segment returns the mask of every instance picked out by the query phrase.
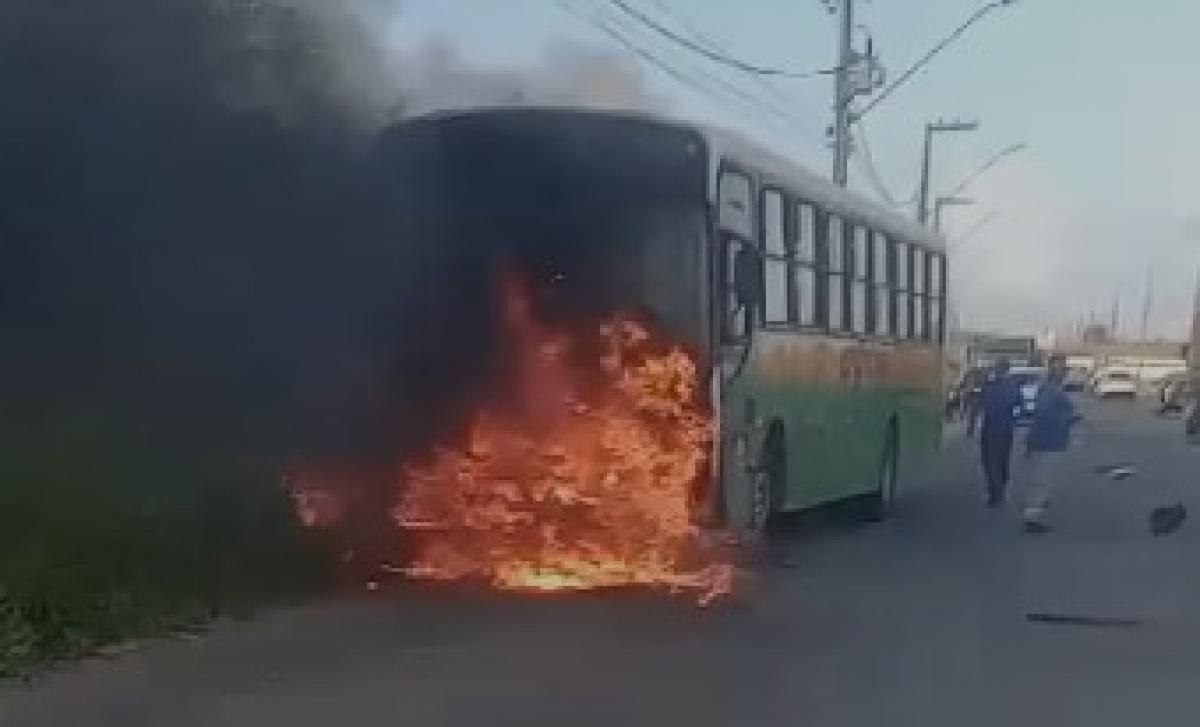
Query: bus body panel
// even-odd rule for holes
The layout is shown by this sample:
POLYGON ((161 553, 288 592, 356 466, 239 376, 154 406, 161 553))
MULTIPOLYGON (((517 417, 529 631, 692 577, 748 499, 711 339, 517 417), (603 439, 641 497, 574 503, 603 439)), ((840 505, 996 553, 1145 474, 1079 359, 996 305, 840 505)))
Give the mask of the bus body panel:
MULTIPOLYGON (((761 331, 757 333, 744 373, 727 391, 726 416, 736 416, 751 398, 763 427, 777 421, 783 425, 787 444, 787 489, 780 509, 797 510, 875 491, 893 417, 901 440, 897 441, 899 462, 908 470, 923 463, 938 449, 941 433, 940 390, 941 355, 936 347, 910 343, 889 344, 801 333, 761 331)), ((722 421, 722 426, 737 429, 738 421, 722 421)))
MULTIPOLYGON (((718 369, 737 373, 713 388, 718 405, 716 453, 732 451, 727 440, 764 441, 764 431, 776 421, 784 426, 787 464, 786 491, 775 505, 778 510, 795 511, 877 491, 891 421, 898 427, 897 464, 902 479, 921 471, 941 446, 945 389, 943 348, 940 342, 834 332, 821 329, 755 327, 745 353, 719 343, 723 280, 712 278, 714 358, 718 369), (746 358, 740 367, 726 360, 731 356, 746 358), (747 422, 747 412, 753 412, 756 422, 747 422)), ((789 202, 802 201, 841 218, 945 257, 945 242, 939 235, 729 133, 710 130, 706 133, 710 167, 708 194, 715 219, 712 241, 714 262, 721 253, 723 233, 746 234, 757 244, 763 243, 759 205, 763 189, 779 190, 789 196, 789 202), (743 225, 722 229, 724 200, 719 184, 726 169, 753 177, 754 231, 746 232, 743 225)), ((714 489, 746 484, 720 481, 719 474, 729 475, 728 467, 714 467, 714 489)), ((742 457, 747 468, 760 467, 757 451, 742 457)))

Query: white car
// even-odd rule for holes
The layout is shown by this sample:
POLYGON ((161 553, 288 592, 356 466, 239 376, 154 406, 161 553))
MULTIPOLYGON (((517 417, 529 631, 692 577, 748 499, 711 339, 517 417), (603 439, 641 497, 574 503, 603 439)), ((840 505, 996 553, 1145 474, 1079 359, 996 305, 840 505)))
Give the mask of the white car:
POLYGON ((1124 371, 1110 371, 1102 374, 1098 377, 1094 387, 1095 394, 1101 398, 1121 397, 1126 398, 1136 398, 1138 389, 1137 382, 1132 373, 1124 371))

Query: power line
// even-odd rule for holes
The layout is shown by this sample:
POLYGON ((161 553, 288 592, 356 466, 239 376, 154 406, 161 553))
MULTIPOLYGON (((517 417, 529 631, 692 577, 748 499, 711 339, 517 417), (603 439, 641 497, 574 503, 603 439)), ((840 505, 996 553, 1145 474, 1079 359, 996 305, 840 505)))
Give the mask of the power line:
POLYGON ((871 184, 880 197, 893 207, 900 207, 894 196, 883 182, 876 168, 870 144, 864 124, 860 123, 856 125, 859 132, 859 138, 863 153, 857 157, 871 184))
POLYGON ((681 24, 691 37, 697 42, 716 52, 728 55, 728 51, 717 42, 698 29, 697 26, 672 9, 666 0, 652 0, 653 5, 665 16, 681 24))
POLYGON ((925 66, 944 49, 960 37, 964 32, 992 10, 1011 5, 1014 0, 995 0, 980 8, 956 28, 946 37, 912 65, 878 95, 873 98, 865 107, 854 114, 855 120, 860 119, 887 98, 898 88, 925 66))
MULTIPOLYGON (((651 0, 655 7, 665 16, 680 24, 695 41, 704 45, 711 50, 724 55, 730 55, 728 47, 709 36, 701 30, 684 16, 671 8, 667 0, 651 0)), ((785 103, 791 102, 768 78, 758 74, 748 74, 756 83, 779 101, 785 103)))
POLYGON ((898 200, 883 181, 873 156, 872 150, 865 125, 859 121, 857 125, 863 155, 858 156, 861 168, 866 174, 871 185, 881 198, 894 207, 901 208, 914 206, 917 202, 919 194, 916 189, 907 199, 898 200))
POLYGON ((1002 213, 998 211, 991 211, 969 228, 962 234, 953 240, 948 248, 949 252, 958 255, 966 248, 970 246, 970 242, 978 238, 978 234, 1000 217, 1002 213))
MULTIPOLYGON (((602 32, 629 52, 651 65, 677 82, 701 94, 719 102, 724 100, 715 97, 714 89, 701 83, 645 48, 638 44, 612 25, 613 21, 598 17, 589 16, 565 0, 554 0, 556 5, 573 16, 602 32)), ((759 111, 765 112, 788 124, 789 130, 794 130, 791 125, 800 125, 802 120, 785 112, 766 104, 760 99, 731 83, 701 71, 697 71, 708 81, 719 85, 725 92, 727 101, 729 96, 759 111)), ((599 12, 598 6, 592 9, 599 12)))
POLYGON ((762 76, 772 76, 793 79, 807 79, 836 73, 838 69, 822 69, 806 72, 799 72, 786 69, 767 67, 746 62, 728 54, 720 52, 688 38, 665 26, 623 0, 607 0, 622 12, 669 40, 713 62, 728 66, 746 73, 762 76))
MULTIPOLYGON (((709 83, 714 84, 723 89, 725 93, 732 96, 755 109, 770 114, 789 125, 802 125, 802 119, 765 102, 732 82, 699 69, 690 68, 694 75, 698 75, 709 83)), ((636 35, 636 30, 630 22, 619 16, 614 15, 607 19, 609 23, 615 24, 626 33, 625 38, 626 42, 636 46, 629 37, 636 35)), ((594 10, 601 14, 602 22, 604 17, 603 10, 594 0, 583 0, 594 5, 594 10)), ((639 47, 643 53, 654 55, 643 47, 639 47)), ((656 56, 661 63, 666 62, 656 56)), ((712 96, 711 86, 708 95, 712 96)))
POLYGON ((1011 155, 1025 150, 1028 146, 1024 143, 1017 143, 1009 146, 995 154, 984 164, 971 174, 962 180, 951 192, 946 195, 952 197, 957 195, 963 191, 981 176, 991 169, 1002 160, 1011 155))
MULTIPOLYGON (((758 109, 774 115, 790 124, 802 126, 803 120, 787 111, 765 102, 734 83, 719 76, 693 66, 691 70, 706 80, 723 88, 729 93, 758 109)), ((602 16, 610 18, 609 22, 614 23, 625 31, 629 35, 636 35, 638 30, 631 21, 619 15, 611 14, 607 16, 597 0, 583 0, 593 6, 593 10, 602 16)), ((771 90, 772 88, 762 76, 750 76, 771 90)))

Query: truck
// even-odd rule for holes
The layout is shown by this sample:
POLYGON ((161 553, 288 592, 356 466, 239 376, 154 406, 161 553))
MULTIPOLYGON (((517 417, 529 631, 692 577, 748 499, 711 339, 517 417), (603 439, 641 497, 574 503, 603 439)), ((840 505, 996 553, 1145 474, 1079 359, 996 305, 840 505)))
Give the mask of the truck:
POLYGON ((967 347, 967 360, 968 368, 983 368, 992 366, 999 358, 1006 357, 1013 366, 1032 366, 1038 364, 1036 339, 1031 336, 978 336, 967 347))

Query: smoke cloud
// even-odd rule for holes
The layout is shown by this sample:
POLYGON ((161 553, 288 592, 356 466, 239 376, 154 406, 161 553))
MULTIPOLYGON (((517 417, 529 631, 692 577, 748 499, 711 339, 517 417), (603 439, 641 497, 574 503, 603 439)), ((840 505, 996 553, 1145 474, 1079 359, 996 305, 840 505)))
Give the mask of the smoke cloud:
POLYGON ((382 29, 397 21, 396 3, 379 0, 54 0, 17 0, 0 7, 0 87, 6 92, 0 136, 0 395, 22 426, 47 413, 93 408, 127 424, 154 446, 242 449, 272 456, 393 447, 397 441, 417 442, 453 413, 452 400, 469 392, 481 352, 472 334, 475 319, 454 320, 455 268, 463 260, 401 235, 370 152, 373 134, 390 120, 439 108, 495 104, 554 103, 620 107, 655 106, 636 73, 609 58, 566 47, 551 51, 546 70, 490 72, 470 68, 447 44, 435 41, 409 52, 391 48, 382 29))

